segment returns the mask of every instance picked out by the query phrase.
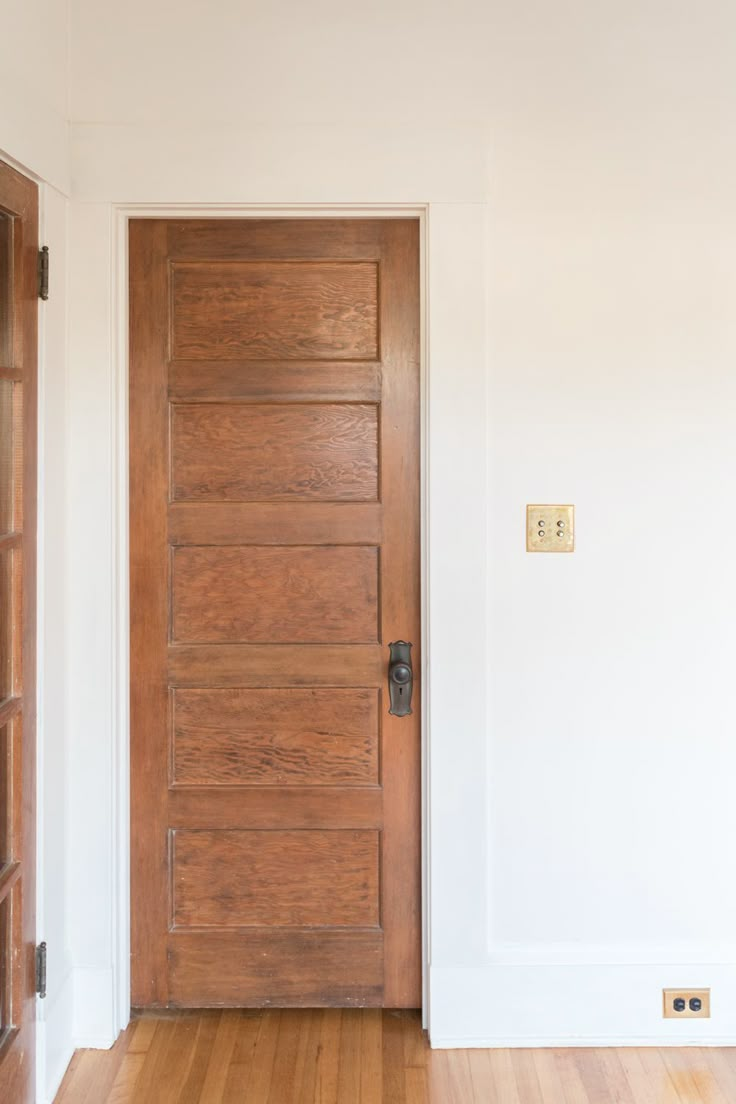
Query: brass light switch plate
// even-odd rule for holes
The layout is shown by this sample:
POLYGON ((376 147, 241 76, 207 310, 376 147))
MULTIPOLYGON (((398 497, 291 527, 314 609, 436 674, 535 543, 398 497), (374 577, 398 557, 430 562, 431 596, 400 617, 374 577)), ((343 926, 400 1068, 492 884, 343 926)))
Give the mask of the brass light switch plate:
POLYGON ((574 505, 567 505, 527 505, 527 552, 574 552, 574 505))
POLYGON ((710 1018, 710 989, 695 989, 689 990, 663 989, 663 1018, 710 1018))

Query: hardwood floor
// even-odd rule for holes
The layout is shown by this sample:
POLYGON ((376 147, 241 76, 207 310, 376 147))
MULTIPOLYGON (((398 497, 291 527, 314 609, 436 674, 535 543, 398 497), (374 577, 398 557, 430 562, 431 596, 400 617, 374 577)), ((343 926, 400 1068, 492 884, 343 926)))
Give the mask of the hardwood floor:
POLYGON ((77 1051, 56 1098, 56 1104, 352 1104, 732 1104, 736 1099, 736 1049, 683 1049, 429 1050, 417 1013, 373 1010, 212 1010, 138 1015, 111 1051, 77 1051))

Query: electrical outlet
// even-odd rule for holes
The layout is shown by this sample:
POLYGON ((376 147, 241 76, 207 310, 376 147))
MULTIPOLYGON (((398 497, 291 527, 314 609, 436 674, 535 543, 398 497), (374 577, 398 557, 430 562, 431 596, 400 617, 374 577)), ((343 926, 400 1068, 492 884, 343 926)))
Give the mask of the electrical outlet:
POLYGON ((663 989, 663 1018, 710 1018, 710 989, 681 990, 677 989, 663 989))
POLYGON ((574 505, 527 505, 527 552, 574 552, 574 505))

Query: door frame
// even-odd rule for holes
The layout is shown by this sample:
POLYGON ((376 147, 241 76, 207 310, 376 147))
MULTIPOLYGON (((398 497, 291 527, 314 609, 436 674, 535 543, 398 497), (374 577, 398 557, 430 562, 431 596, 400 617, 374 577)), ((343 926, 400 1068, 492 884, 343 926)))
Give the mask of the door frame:
POLYGON ((112 204, 112 291, 113 383, 111 421, 113 466, 112 479, 113 561, 111 567, 114 598, 112 613, 112 822, 113 826, 111 883, 114 952, 112 976, 113 1019, 120 1031, 128 1024, 130 1013, 130 722, 129 709, 130 687, 129 662, 130 637, 129 590, 129 465, 128 426, 129 367, 128 336, 129 307, 128 224, 131 218, 336 218, 417 218, 419 225, 420 257, 420 551, 421 573, 421 811, 422 1012, 423 1026, 427 1027, 428 999, 428 905, 429 897, 428 822, 428 736, 430 725, 427 679, 428 657, 428 411, 429 371, 427 311, 428 233, 428 204, 304 204, 300 205, 144 204, 112 204))

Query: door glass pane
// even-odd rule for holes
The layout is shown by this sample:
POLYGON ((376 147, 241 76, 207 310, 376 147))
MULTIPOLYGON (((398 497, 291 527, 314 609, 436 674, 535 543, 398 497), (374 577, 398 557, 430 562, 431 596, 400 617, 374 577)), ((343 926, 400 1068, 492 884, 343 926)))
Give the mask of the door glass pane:
POLYGON ((12 219, 0 211, 0 366, 9 367, 13 366, 12 349, 13 338, 12 329, 13 316, 12 307, 12 219))
POLYGON ((10 914, 11 898, 9 894, 0 904, 0 1038, 5 1030, 11 1026, 11 993, 10 914))
POLYGON ((13 470, 13 395, 14 383, 8 380, 0 380, 0 536, 13 530, 14 475, 13 470))
POLYGON ((12 797, 10 785, 12 752, 12 728, 10 724, 0 728, 0 868, 11 860, 11 815, 10 806, 12 797))
POLYGON ((13 599, 12 576, 12 551, 0 552, 0 701, 10 696, 12 683, 12 632, 13 616, 12 603, 13 599))

